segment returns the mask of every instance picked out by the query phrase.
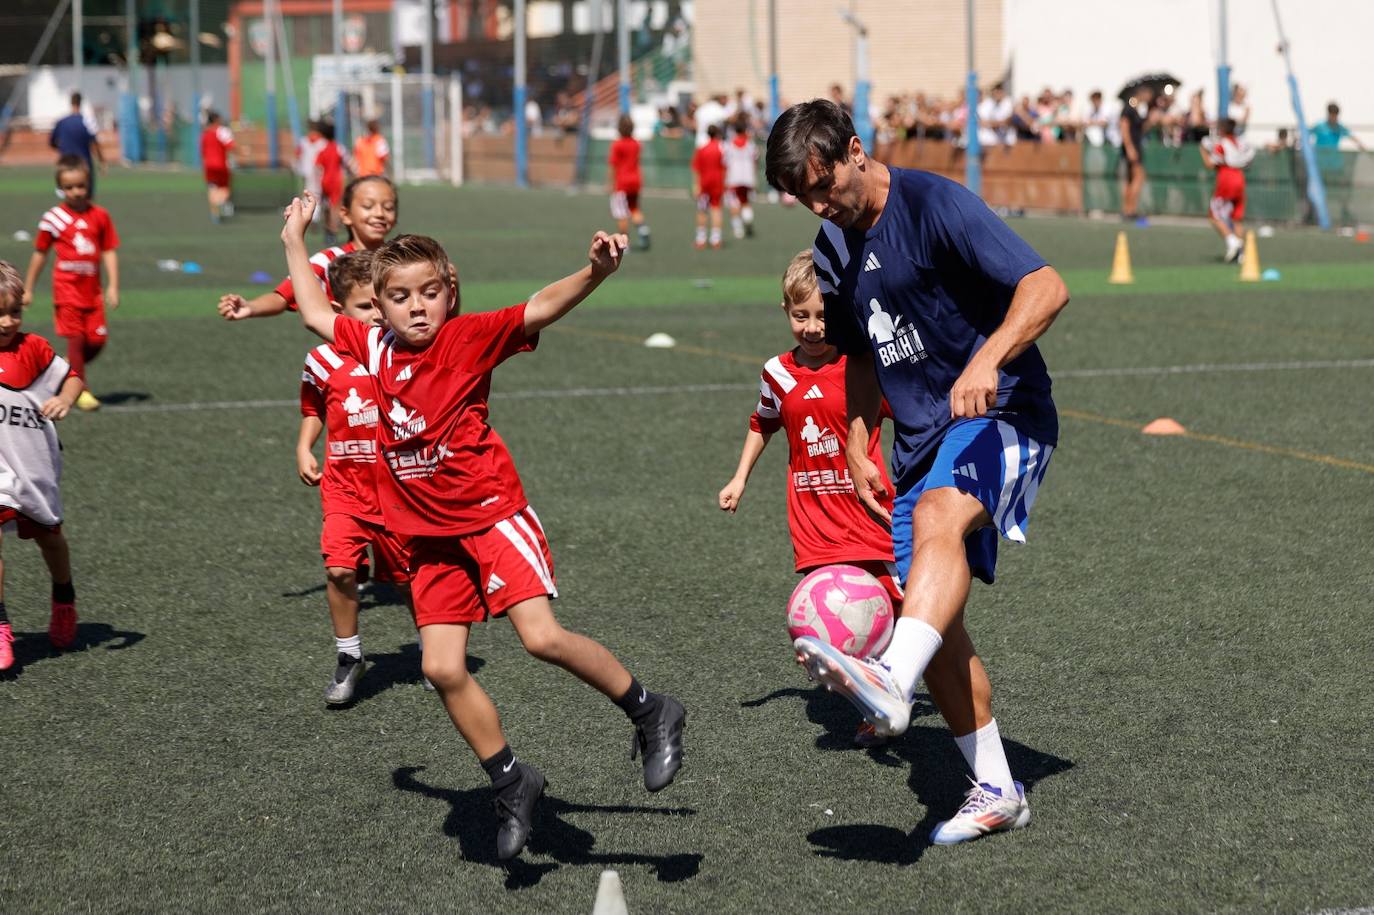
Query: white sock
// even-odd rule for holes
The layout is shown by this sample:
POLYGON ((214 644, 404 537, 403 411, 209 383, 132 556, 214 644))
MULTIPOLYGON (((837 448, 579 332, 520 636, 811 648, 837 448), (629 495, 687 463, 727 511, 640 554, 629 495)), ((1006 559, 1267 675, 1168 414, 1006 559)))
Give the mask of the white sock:
POLYGON ((699 244, 705 244, 707 237, 707 232, 705 228, 697 228, 695 236, 695 241, 699 244))
POLYGON ((356 658, 361 658, 362 656, 360 635, 355 634, 354 636, 343 638, 335 638, 338 653, 346 654, 356 658))
POLYGON ((916 683, 935 654, 940 649, 943 640, 939 632, 925 622, 909 617, 902 617, 897 620, 891 641, 880 660, 889 668, 908 701, 912 699, 916 683))
POLYGON ((752 225, 754 218, 753 210, 751 206, 746 206, 742 208, 742 218, 745 225, 752 225))
POLYGON ((712 245, 718 245, 721 241, 722 232, 720 228, 716 228, 712 227, 710 235, 710 240, 712 245))
POLYGON ((996 787, 1007 797, 1015 796, 1015 788, 995 718, 983 727, 969 734, 955 737, 955 741, 978 782, 996 787))
POLYGON ((731 218, 732 229, 736 237, 742 237, 744 230, 744 222, 742 218, 737 216, 731 218))
POLYGON ((638 235, 642 238, 647 238, 650 234, 650 227, 646 224, 642 224, 638 226, 638 235))

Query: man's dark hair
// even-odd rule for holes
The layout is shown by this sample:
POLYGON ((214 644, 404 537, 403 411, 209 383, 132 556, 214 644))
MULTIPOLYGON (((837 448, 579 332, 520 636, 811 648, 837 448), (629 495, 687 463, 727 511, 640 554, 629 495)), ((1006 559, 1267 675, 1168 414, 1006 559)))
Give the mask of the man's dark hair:
POLYGON ((856 135, 852 120, 842 107, 827 99, 813 99, 788 108, 778 119, 768 138, 765 156, 765 177, 770 187, 793 194, 804 185, 808 164, 814 161, 820 166, 828 167, 843 160, 848 154, 850 142, 856 135))
POLYGON ((1332 102, 1327 105, 1327 111, 1328 115, 1339 115, 1340 111, 1339 106, 1334 102, 1332 102))
POLYGON ((83 102, 83 95, 79 92, 72 92, 70 98, 70 105, 74 108, 80 108, 83 102))

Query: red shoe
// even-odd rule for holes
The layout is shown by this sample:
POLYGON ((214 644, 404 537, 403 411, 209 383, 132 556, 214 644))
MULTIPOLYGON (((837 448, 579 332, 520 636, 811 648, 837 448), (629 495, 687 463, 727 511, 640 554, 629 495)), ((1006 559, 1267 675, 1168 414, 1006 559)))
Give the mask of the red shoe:
POLYGON ((59 650, 69 648, 76 640, 77 616, 74 602, 65 603, 53 601, 49 629, 49 639, 53 647, 59 650))
POLYGON ((694 248, 697 250, 704 250, 706 247, 706 241, 694 241, 694 248))
POLYGON ((10 623, 0 623, 0 671, 9 670, 13 665, 15 660, 12 647, 13 639, 12 627, 10 623))

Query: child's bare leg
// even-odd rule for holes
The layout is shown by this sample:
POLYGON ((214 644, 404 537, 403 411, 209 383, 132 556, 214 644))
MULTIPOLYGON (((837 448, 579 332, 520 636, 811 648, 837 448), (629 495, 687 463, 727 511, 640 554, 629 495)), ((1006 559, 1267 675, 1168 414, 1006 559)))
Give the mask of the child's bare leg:
POLYGON ((455 727, 480 760, 488 760, 507 747, 498 713, 490 698, 467 670, 466 655, 470 624, 431 624, 421 628, 422 658, 422 671, 435 687, 455 727))
POLYGON ((622 698, 630 688, 632 677, 620 662, 601 644, 585 636, 564 629, 554 616, 549 599, 543 595, 519 603, 506 611, 527 652, 539 659, 563 668, 613 700, 622 698))
POLYGON ((326 569, 327 575, 326 593, 335 637, 340 640, 358 635, 358 599, 356 570, 344 567, 330 567, 326 569))
POLYGON ((35 538, 54 583, 61 585, 70 585, 72 578, 70 563, 69 547, 62 532, 58 531, 45 531, 39 534, 35 538))
POLYGON ((1232 234, 1226 223, 1214 215, 1210 215, 1209 220, 1214 229, 1224 241, 1232 234))
POLYGON ((3 556, 3 531, 0 531, 0 606, 3 606, 4 600, 4 586, 5 572, 3 556))

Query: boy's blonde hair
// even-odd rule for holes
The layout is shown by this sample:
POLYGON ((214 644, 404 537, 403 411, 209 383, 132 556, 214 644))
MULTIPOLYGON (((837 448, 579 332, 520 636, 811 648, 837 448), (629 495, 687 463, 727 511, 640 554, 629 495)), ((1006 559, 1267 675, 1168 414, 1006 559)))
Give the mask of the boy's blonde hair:
POLYGON ((24 282, 19 272, 13 265, 6 261, 0 259, 0 306, 8 307, 15 302, 22 302, 24 291, 24 282))
MULTIPOLYGON (((446 284, 450 281, 450 276, 456 276, 456 271, 451 274, 452 264, 442 246, 434 239, 426 236, 407 234, 398 237, 380 247, 373 254, 371 275, 374 292, 380 298, 389 273, 397 267, 417 263, 429 263, 446 284)), ((454 309, 459 305, 459 292, 455 282, 454 287, 454 309)))
POLYGON ((331 294, 335 301, 343 303, 352 291, 359 286, 372 289, 373 285, 372 269, 373 263, 373 251, 363 250, 345 254, 330 262, 327 271, 327 280, 331 294))
POLYGON ((797 254, 791 261, 785 271, 782 281, 783 303, 788 306, 795 305, 809 298, 818 290, 811 250, 807 249, 797 254))

